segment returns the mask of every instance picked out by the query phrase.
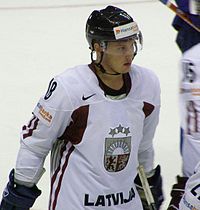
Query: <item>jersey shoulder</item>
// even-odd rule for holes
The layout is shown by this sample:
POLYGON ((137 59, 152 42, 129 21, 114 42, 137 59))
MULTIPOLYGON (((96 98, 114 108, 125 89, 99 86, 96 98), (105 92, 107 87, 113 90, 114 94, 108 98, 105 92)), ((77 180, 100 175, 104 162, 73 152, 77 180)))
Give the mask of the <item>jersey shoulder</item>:
POLYGON ((133 92, 136 92, 138 97, 140 97, 144 100, 151 103, 159 105, 160 103, 160 84, 158 76, 151 70, 147 68, 136 65, 133 65, 130 74, 131 74, 132 86, 133 92))
POLYGON ((98 99, 99 98, 103 95, 103 91, 100 89, 98 80, 96 76, 92 70, 90 69, 88 65, 80 65, 66 70, 55 78, 60 84, 63 88, 63 90, 72 103, 74 107, 76 107, 84 104, 89 101, 91 102, 98 99), (90 100, 86 100, 89 96, 90 100), (94 96, 95 94, 95 97, 91 97, 94 96))
POLYGON ((87 73, 87 65, 81 65, 83 66, 78 66, 71 68, 67 69, 63 72, 55 76, 49 83, 46 93, 41 97, 40 102, 41 104, 45 104, 45 106, 53 108, 57 110, 62 110, 69 109, 67 110, 73 109, 73 101, 77 96, 77 94, 81 94, 84 89, 88 89, 88 83, 84 82, 83 79, 87 80, 88 78, 86 77, 87 73))
POLYGON ((37 104, 33 112, 42 121, 49 126, 51 125, 50 121, 52 121, 56 113, 63 112, 71 112, 78 107, 85 104, 83 103, 85 102, 82 98, 83 94, 86 94, 86 97, 91 95, 90 87, 86 81, 90 80, 94 81, 94 77, 93 79, 89 78, 92 77, 91 72, 89 76, 86 71, 90 71, 87 69, 87 65, 82 65, 84 66, 79 66, 68 69, 53 78, 49 83, 46 93, 42 95, 37 104))
POLYGON ((95 75, 89 67, 88 65, 79 65, 65 70, 65 71, 60 74, 56 76, 57 80, 65 87, 72 89, 74 88, 77 89, 81 87, 81 88, 89 86, 96 84, 98 84, 98 81, 95 75), (90 84, 92 85, 89 85, 90 84))
POLYGON ((142 81, 147 82, 147 81, 151 83, 159 83, 159 81, 158 77, 155 73, 155 72, 150 69, 137 65, 133 64, 135 65, 132 65, 132 69, 131 73, 133 77, 141 82, 142 81))

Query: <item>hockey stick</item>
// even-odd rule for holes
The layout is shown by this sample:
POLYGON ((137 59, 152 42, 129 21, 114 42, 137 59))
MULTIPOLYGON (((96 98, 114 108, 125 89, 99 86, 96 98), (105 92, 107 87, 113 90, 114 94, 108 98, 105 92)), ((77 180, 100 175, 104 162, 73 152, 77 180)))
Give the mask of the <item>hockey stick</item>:
POLYGON ((150 210, 156 210, 156 207, 154 199, 151 191, 150 188, 147 178, 145 173, 144 168, 142 165, 139 165, 138 168, 138 172, 142 186, 144 190, 145 196, 150 210))
POLYGON ((175 12, 177 16, 178 16, 182 19, 192 27, 199 32, 200 32, 200 28, 194 25, 189 18, 186 13, 179 9, 176 5, 171 2, 169 1, 171 0, 159 0, 164 4, 174 12, 175 12))

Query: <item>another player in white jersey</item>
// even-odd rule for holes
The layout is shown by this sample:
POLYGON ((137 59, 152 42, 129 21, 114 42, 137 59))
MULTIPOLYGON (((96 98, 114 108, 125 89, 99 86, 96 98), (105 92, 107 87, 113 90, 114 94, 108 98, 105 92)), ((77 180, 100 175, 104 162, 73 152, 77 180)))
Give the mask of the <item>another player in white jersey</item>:
MULTIPOLYGON (((168 210, 179 209, 179 203, 181 199, 185 189, 185 185, 189 177, 193 175, 196 166, 200 159, 200 33, 189 25, 183 20, 177 16, 173 21, 173 25, 178 32, 176 41, 182 53, 183 53, 180 64, 181 69, 180 78, 180 105, 181 127, 181 144, 182 166, 182 170, 183 174, 181 176, 177 176, 177 183, 173 186, 171 194, 172 198, 168 210)), ((176 0, 177 6, 188 15, 194 25, 200 28, 200 0, 176 0)), ((181 205, 180 209, 193 209, 189 207, 183 208, 183 205, 181 205)), ((192 181, 199 176, 198 175, 194 175, 192 181)), ((200 206, 196 203, 193 203, 194 206, 200 206)), ((200 179, 196 181, 200 184, 200 179)), ((196 202, 200 202, 197 198, 196 202)))
MULTIPOLYGON (((160 88, 158 79, 152 71, 136 65, 132 65, 132 61, 142 44, 142 35, 136 23, 129 14, 118 8, 109 6, 104 9, 93 11, 87 20, 86 29, 86 35, 91 51, 92 62, 88 65, 81 65, 68 69, 51 80, 46 94, 40 98, 33 112, 33 116, 29 123, 23 127, 21 134, 21 145, 18 155, 15 169, 11 171, 8 184, 3 194, 3 198, 0 206, 0 210, 28 210, 33 204, 41 192, 36 186, 44 171, 43 166, 47 154, 51 151, 51 189, 49 203, 49 210, 143 210, 142 203, 134 182, 137 172, 138 165, 142 164, 149 176, 150 183, 152 187, 157 208, 158 210, 163 200, 162 191, 162 183, 159 166, 154 169, 154 156, 153 139, 159 118, 160 102, 160 88)), ((136 180, 141 193, 141 188, 136 180)))
POLYGON ((200 161, 196 167, 195 172, 192 176, 191 175, 187 182, 185 187, 185 191, 183 196, 180 202, 179 207, 180 210, 199 210, 200 208, 200 161))

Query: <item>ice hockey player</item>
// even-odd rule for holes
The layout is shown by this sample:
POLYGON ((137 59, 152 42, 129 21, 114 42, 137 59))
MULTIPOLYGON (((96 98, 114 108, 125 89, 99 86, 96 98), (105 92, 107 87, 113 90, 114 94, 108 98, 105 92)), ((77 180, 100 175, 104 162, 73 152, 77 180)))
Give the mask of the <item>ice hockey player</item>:
POLYGON ((195 210, 199 210, 200 208, 200 161, 196 167, 194 174, 190 176, 187 182, 186 183, 185 190, 179 205, 179 209, 182 210, 191 210, 189 209, 195 210))
MULTIPOLYGON (((154 155, 153 140, 159 117, 160 103, 160 87, 158 78, 151 70, 131 64, 142 44, 142 35, 137 24, 130 15, 123 10, 113 6, 109 6, 104 9, 93 11, 86 22, 86 37, 90 47, 92 62, 88 65, 81 65, 68 69, 51 80, 47 92, 40 99, 33 112, 33 116, 29 123, 23 126, 21 134, 21 145, 19 150, 15 169, 11 170, 8 183, 3 193, 3 197, 0 206, 0 210, 29 210, 41 192, 36 186, 44 171, 43 166, 47 154, 51 151, 51 188, 49 202, 49 210, 143 210, 142 203, 134 182, 137 172, 138 164, 142 164, 149 177, 150 184, 154 190, 156 203, 158 210, 163 200, 162 191, 162 183, 159 165, 154 170, 154 155)), ((137 184, 141 192, 142 188, 137 184)))

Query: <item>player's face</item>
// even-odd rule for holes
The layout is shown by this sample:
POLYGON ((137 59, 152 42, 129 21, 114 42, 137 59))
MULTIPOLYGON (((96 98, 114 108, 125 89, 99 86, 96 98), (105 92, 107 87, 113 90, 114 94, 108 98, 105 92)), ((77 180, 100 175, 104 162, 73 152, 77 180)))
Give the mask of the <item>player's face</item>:
POLYGON ((125 73, 129 72, 131 68, 131 64, 134 57, 135 47, 135 41, 133 40, 125 40, 127 41, 122 41, 108 42, 106 49, 104 49, 104 55, 103 57, 102 64, 106 70, 112 72, 112 71, 120 73, 125 73))

